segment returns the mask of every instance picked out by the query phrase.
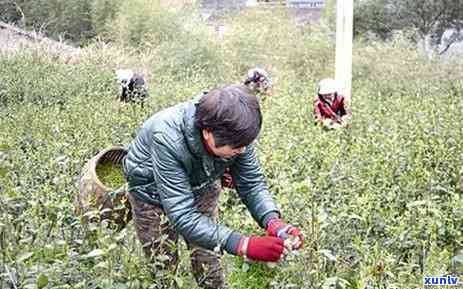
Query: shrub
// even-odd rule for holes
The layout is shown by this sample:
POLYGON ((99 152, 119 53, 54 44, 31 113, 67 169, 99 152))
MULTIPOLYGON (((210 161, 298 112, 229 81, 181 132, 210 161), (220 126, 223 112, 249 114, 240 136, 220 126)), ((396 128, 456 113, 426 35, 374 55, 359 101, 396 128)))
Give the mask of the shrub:
MULTIPOLYGON (((353 121, 351 130, 325 131, 314 125, 311 111, 316 82, 331 73, 334 55, 331 35, 320 33, 326 28, 294 29, 283 15, 267 12, 251 11, 226 21, 230 25, 223 39, 215 41, 203 25, 198 33, 183 33, 181 37, 167 36, 155 46, 124 47, 94 43, 85 50, 79 64, 66 65, 39 53, 27 53, 0 57, 0 253, 4 266, 0 267, 0 284, 11 288, 11 275, 18 288, 36 288, 38 282, 56 288, 149 288, 155 285, 131 225, 121 232, 112 231, 104 224, 87 226, 80 223, 72 208, 72 202, 77 191, 76 182, 86 161, 101 149, 113 144, 129 144, 144 120, 154 112, 222 83, 239 81, 247 68, 261 65, 270 70, 275 81, 274 94, 262 103, 264 118, 262 134, 258 141, 258 154, 272 193, 282 210, 284 219, 300 227, 306 236, 305 248, 271 271, 259 264, 245 265, 234 257, 226 256, 223 261, 227 270, 238 269, 228 279, 232 288, 412 288, 421 286, 425 275, 461 274, 460 262, 462 253, 463 203, 459 186, 463 156, 461 100, 463 89, 461 60, 431 62, 423 60, 403 38, 398 37, 391 43, 356 43, 354 52, 353 121), (118 65, 140 67, 150 72, 148 79, 151 96, 144 108, 125 106, 116 101, 114 70, 118 65)), ((264 234, 247 213, 244 205, 234 201, 236 193, 222 194, 222 223, 247 234, 264 234)), ((182 288, 194 288, 185 247, 181 244, 180 265, 178 272, 170 277, 182 288)), ((188 23, 195 23, 194 19, 182 26, 181 31, 192 31, 188 23)), ((139 39, 148 39, 151 32, 139 39)))

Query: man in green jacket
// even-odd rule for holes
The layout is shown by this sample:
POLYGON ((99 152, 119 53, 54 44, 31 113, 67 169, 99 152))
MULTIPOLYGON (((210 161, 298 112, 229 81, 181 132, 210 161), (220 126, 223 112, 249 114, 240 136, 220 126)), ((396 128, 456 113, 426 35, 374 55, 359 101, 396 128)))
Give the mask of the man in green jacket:
POLYGON ((160 268, 161 263, 167 270, 175 270, 177 262, 177 252, 176 245, 179 233, 185 239, 191 252, 193 272, 200 287, 207 288, 224 288, 224 278, 220 263, 220 256, 223 251, 254 260, 272 262, 278 262, 284 253, 284 240, 291 235, 298 240, 292 249, 301 249, 303 241, 303 237, 299 230, 293 226, 286 224, 280 219, 280 213, 268 190, 265 179, 257 160, 253 143, 261 130, 262 118, 257 98, 244 85, 232 85, 210 91, 194 101, 182 103, 159 112, 147 120, 130 146, 124 164, 124 170, 129 186, 129 199, 132 207, 137 234, 143 246, 145 253, 160 268), (221 188, 220 179, 226 168, 230 169, 239 196, 259 225, 267 230, 267 236, 245 236, 222 225, 217 224, 218 210, 218 199, 221 188))

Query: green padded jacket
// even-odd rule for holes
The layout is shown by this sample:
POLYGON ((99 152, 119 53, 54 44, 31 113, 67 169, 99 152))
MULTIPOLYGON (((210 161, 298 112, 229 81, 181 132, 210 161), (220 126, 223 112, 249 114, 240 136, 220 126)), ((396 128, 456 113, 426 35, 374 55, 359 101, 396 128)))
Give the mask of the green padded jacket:
POLYGON ((127 179, 129 192, 139 199, 148 203, 161 206, 176 230, 188 241, 209 249, 226 249, 229 253, 233 253, 233 248, 238 242, 240 235, 227 227, 213 222, 210 218, 200 213, 194 206, 195 197, 204 193, 216 181, 221 178, 225 169, 229 166, 239 196, 259 225, 264 228, 270 216, 279 215, 279 211, 268 190, 265 178, 258 163, 254 145, 249 145, 243 153, 227 159, 210 156, 204 147, 202 142, 200 129, 195 126, 194 116, 196 110, 197 100, 179 104, 156 113, 145 122, 133 142, 129 146, 127 155, 124 161, 124 172, 127 179))

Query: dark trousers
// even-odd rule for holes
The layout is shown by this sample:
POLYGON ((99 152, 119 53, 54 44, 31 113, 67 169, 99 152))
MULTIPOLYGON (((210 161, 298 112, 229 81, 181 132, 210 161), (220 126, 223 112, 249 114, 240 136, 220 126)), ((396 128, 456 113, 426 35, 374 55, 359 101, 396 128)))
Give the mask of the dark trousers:
MULTIPOLYGON (((146 255, 150 260, 157 272, 175 272, 178 260, 178 252, 177 247, 178 237, 177 233, 169 222, 163 210, 160 206, 152 205, 141 201, 137 199, 129 193, 129 200, 132 208, 132 212, 137 234, 146 255)), ((207 289, 225 288, 224 276, 220 260, 220 256, 209 250, 189 244, 188 247, 191 252, 191 261, 193 274, 199 286, 207 289)), ((220 183, 216 181, 207 192, 199 197, 195 201, 195 206, 204 214, 210 217, 216 222, 218 218, 218 200, 221 189, 220 183)))

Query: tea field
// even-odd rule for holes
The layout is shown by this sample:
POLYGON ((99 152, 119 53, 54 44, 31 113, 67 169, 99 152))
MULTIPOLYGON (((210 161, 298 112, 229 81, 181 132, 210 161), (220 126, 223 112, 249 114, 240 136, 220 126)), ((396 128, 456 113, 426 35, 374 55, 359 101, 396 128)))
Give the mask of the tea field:
MULTIPOLYGON (((106 223, 84 225, 74 211, 74 200, 78 192, 78 180, 87 161, 101 150, 115 144, 128 145, 143 122, 156 111, 193 97, 202 91, 230 83, 240 82, 248 69, 257 66, 267 69, 273 77, 274 87, 272 95, 263 100, 264 126, 258 141, 258 155, 273 195, 282 210, 284 219, 300 227, 306 236, 305 248, 273 268, 260 264, 247 264, 229 254, 223 257, 229 288, 263 289, 304 288, 423 288, 423 276, 463 276, 463 147, 463 61, 459 59, 427 61, 400 35, 387 44, 358 38, 354 46, 352 107, 353 113, 352 127, 346 130, 326 131, 313 124, 312 104, 318 79, 334 75, 334 33, 325 25, 297 28, 283 15, 270 15, 268 11, 249 11, 225 20, 227 28, 223 37, 219 37, 197 18, 185 12, 178 14, 166 13, 148 26, 137 26, 137 18, 130 14, 114 19, 111 44, 95 41, 84 47, 76 64, 65 63, 57 54, 31 49, 0 55, 0 288, 156 288, 158 281, 144 258, 132 224, 120 231, 114 230, 106 223), (146 73, 150 96, 144 107, 118 103, 114 69, 122 67, 134 68, 146 73)), ((233 191, 224 191, 221 200, 221 222, 239 231, 263 234, 233 191)), ((191 273, 188 252, 182 242, 178 272, 168 275, 179 288, 197 288, 191 273)))

